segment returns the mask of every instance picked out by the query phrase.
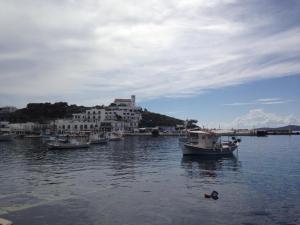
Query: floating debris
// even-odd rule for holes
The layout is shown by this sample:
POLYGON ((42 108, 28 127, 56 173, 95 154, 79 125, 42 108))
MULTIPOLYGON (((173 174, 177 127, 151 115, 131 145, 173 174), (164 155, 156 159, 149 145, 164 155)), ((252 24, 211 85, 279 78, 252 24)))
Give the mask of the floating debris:
POLYGON ((211 195, 206 193, 204 195, 205 198, 211 198, 211 195))

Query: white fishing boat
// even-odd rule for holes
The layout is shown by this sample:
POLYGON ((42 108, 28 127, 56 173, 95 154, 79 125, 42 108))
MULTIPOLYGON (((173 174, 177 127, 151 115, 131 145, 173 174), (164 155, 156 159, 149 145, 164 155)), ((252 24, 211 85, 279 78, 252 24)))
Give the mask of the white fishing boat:
POLYGON ((238 147, 241 140, 240 139, 236 139, 233 137, 232 141, 227 141, 225 142, 221 141, 221 137, 217 134, 213 132, 197 130, 198 131, 189 131, 188 134, 188 141, 184 143, 184 145, 182 149, 183 155, 203 155, 207 156, 212 155, 212 156, 219 155, 231 155, 237 148, 238 147))
POLYGON ((58 141, 58 140, 53 142, 47 143, 48 149, 56 150, 65 149, 71 149, 88 148, 90 143, 80 142, 74 139, 73 139, 67 142, 62 142, 58 141))
POLYGON ((1 134, 0 135, 0 141, 11 141, 13 137, 12 134, 7 133, 3 133, 1 134))
POLYGON ((108 140, 103 134, 95 133, 96 134, 91 134, 90 137, 90 144, 105 144, 109 141, 108 140))
POLYGON ((123 140, 123 134, 119 132, 110 132, 108 135, 109 142, 110 141, 118 141, 123 140))
POLYGON ((38 138, 42 138, 42 135, 40 134, 27 134, 29 135, 25 135, 24 138, 29 138, 33 139, 38 138))
POLYGON ((0 121, 0 141, 11 141, 13 138, 13 134, 12 136, 11 130, 9 126, 9 122, 3 121, 4 122, 0 121))

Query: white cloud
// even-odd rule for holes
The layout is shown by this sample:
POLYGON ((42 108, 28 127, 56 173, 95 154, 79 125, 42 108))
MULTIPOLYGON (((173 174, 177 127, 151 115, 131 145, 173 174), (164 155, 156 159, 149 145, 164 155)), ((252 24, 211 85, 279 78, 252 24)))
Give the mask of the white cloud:
POLYGON ((272 127, 277 127, 289 125, 300 125, 300 119, 295 117, 292 115, 285 116, 281 115, 273 114, 275 113, 266 112, 262 109, 252 109, 246 114, 242 116, 235 118, 232 122, 228 123, 224 123, 223 122, 222 127, 229 128, 251 128, 272 127))
MULTIPOLYGON (((299 74, 300 70, 299 58, 300 54, 300 27, 289 25, 296 18, 289 18, 290 10, 297 10, 298 4, 293 9, 272 5, 273 15, 257 13, 257 5, 241 1, 225 0, 202 1, 196 0, 137 1, 105 0, 69 0, 51 1, 23 0, 0 1, 0 99, 8 99, 2 104, 8 104, 13 99, 20 104, 30 100, 41 101, 52 99, 61 99, 80 104, 95 104, 104 103, 116 96, 128 96, 134 92, 141 100, 163 96, 172 97, 183 97, 195 95, 210 89, 239 84, 250 81, 299 74), (279 13, 286 13, 287 24, 283 23, 279 13)), ((268 101, 264 104, 276 104, 275 101, 268 101)))
POLYGON ((222 105, 225 106, 239 106, 256 105, 268 105, 279 104, 283 104, 288 103, 294 101, 292 100, 287 100, 280 98, 263 98, 248 102, 241 102, 227 103, 222 105))
POLYGON ((258 103, 255 102, 233 102, 235 103, 230 103, 222 104, 225 106, 238 106, 253 105, 258 103))
POLYGON ((262 103, 267 102, 279 101, 282 99, 280 98, 260 98, 262 99, 257 99, 258 102, 264 102, 262 103))

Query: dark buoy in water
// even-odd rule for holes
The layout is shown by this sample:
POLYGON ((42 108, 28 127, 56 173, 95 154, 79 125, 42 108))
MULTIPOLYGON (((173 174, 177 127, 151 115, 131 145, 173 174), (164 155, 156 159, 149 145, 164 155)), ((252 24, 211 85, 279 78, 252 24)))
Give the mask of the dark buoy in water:
POLYGON ((219 199, 218 198, 218 192, 216 191, 212 191, 212 193, 210 194, 205 193, 204 196, 206 198, 211 198, 215 200, 219 199))
POLYGON ((212 191, 211 196, 214 200, 217 200, 218 198, 218 192, 216 191, 212 191))

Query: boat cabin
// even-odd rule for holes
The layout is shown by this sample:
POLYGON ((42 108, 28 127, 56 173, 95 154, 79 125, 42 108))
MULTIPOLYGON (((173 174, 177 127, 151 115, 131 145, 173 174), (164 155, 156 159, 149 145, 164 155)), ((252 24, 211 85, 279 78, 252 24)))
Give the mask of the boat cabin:
POLYGON ((202 131, 189 131, 188 134, 188 141, 190 144, 197 145, 197 147, 207 149, 213 148, 218 144, 220 143, 220 139, 219 136, 214 133, 210 132, 202 131))

